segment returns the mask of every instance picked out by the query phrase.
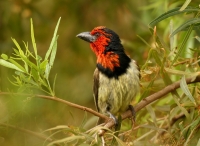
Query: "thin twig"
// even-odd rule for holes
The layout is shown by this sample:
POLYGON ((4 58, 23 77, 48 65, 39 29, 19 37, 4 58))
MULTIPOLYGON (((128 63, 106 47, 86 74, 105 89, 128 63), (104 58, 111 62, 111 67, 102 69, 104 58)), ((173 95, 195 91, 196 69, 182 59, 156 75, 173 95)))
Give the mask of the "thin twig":
POLYGON ((14 95, 25 96, 29 97, 30 96, 34 96, 34 97, 46 99, 56 101, 67 105, 81 110, 86 111, 105 120, 106 120, 110 119, 106 116, 95 111, 90 108, 85 107, 71 102, 64 100, 60 98, 54 97, 56 96, 52 97, 53 96, 38 95, 27 94, 21 93, 16 93, 4 92, 0 92, 0 95, 14 95))

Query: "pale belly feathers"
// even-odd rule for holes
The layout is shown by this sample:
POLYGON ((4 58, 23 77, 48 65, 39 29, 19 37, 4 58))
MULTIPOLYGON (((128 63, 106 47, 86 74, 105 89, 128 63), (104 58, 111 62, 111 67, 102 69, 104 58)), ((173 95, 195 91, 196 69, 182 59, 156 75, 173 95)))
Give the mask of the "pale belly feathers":
POLYGON ((110 79, 100 72, 99 75, 99 80, 98 99, 98 103, 97 103, 101 113, 106 114, 107 114, 107 110, 108 111, 114 115, 115 115, 119 112, 125 112, 123 111, 127 110, 128 106, 139 91, 140 84, 139 83, 139 70, 134 60, 132 60, 128 69, 127 68, 127 72, 118 77, 118 79, 114 78, 110 78, 110 79))

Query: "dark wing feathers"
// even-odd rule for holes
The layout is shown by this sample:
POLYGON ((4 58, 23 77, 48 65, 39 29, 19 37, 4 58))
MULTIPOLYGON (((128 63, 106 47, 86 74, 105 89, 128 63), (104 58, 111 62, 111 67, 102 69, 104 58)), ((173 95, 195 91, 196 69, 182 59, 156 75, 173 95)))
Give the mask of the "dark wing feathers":
POLYGON ((95 104, 98 112, 99 112, 98 101, 98 95, 99 81, 99 70, 96 68, 94 72, 93 79, 94 83, 93 84, 93 91, 95 104))

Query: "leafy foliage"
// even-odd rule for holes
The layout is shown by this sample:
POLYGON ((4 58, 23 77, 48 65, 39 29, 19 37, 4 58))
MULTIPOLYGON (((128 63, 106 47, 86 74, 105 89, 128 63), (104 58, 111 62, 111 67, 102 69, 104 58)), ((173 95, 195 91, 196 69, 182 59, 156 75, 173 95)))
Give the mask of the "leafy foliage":
POLYGON ((31 18, 31 37, 34 53, 34 54, 29 51, 28 47, 28 43, 22 42, 24 43, 25 51, 22 50, 22 49, 16 40, 12 38, 13 41, 17 49, 14 49, 15 54, 14 52, 13 57, 8 57, 5 53, 0 56, 4 59, 0 59, 0 65, 16 70, 14 78, 15 78, 15 82, 11 83, 19 87, 19 91, 23 91, 28 89, 35 88, 43 91, 53 96, 55 95, 54 90, 50 85, 48 78, 49 78, 50 71, 53 65, 55 59, 57 47, 57 38, 58 40, 57 32, 60 21, 60 18, 57 25, 49 48, 47 52, 44 60, 41 59, 43 58, 39 56, 37 52, 37 48, 34 35, 33 23, 31 18), (20 65, 19 61, 21 61, 24 65, 20 65))

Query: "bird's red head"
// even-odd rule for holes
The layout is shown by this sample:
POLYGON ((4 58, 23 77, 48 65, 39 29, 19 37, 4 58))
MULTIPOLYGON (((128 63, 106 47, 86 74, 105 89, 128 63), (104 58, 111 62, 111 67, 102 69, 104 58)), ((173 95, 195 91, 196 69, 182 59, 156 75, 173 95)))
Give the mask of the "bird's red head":
POLYGON ((113 31, 109 29, 104 26, 97 26, 99 27, 95 27, 91 32, 84 32, 77 35, 77 37, 78 37, 90 43, 90 46, 94 53, 96 54, 97 58, 97 66, 99 69, 101 71, 107 75, 107 76, 111 77, 122 74, 125 71, 121 68, 128 67, 128 65, 127 65, 130 61, 129 57, 124 53, 124 49, 122 45, 118 35, 113 31))

